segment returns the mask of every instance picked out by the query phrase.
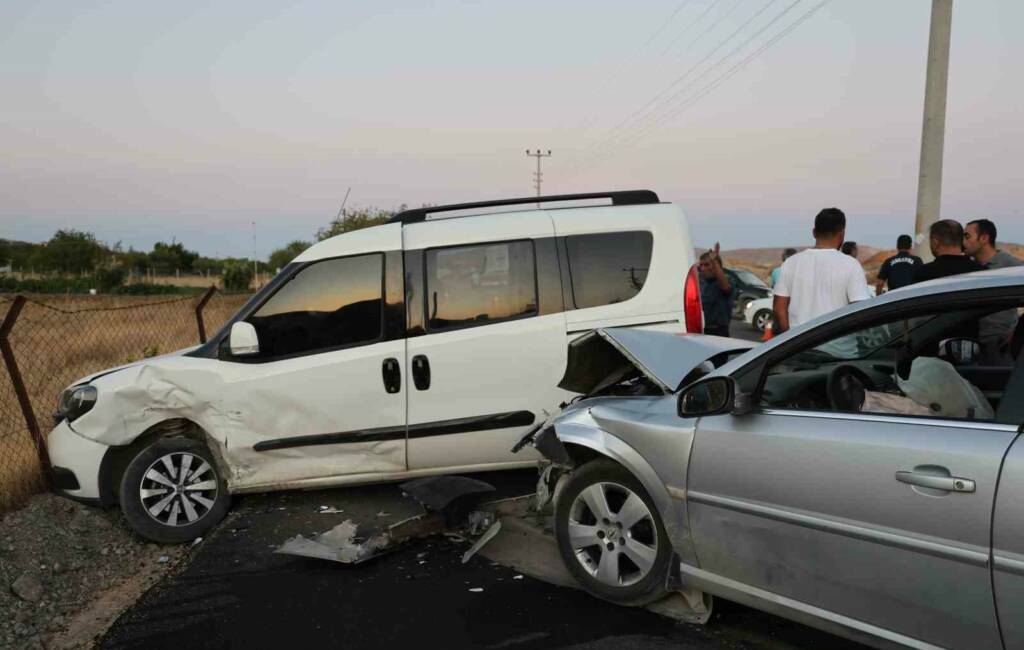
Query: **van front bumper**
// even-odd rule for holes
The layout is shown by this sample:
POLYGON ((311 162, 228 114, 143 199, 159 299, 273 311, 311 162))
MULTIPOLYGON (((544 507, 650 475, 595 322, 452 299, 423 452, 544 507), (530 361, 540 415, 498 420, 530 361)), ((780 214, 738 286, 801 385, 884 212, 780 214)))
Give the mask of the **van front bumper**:
POLYGON ((66 421, 61 421, 48 435, 48 451, 53 470, 52 477, 54 485, 61 493, 78 500, 98 502, 100 498, 99 481, 99 474, 102 461, 109 447, 105 445, 88 439, 74 432, 66 421))

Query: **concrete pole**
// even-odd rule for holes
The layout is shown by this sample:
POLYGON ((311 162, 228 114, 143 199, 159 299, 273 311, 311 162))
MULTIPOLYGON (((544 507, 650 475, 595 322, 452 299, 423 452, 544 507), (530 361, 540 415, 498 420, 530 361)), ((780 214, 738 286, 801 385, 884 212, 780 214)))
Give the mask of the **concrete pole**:
POLYGON ((952 0, 932 0, 926 79, 915 228, 915 252, 926 261, 931 261, 933 257, 930 250, 928 234, 931 224, 940 219, 941 191, 947 88, 952 14, 952 0))

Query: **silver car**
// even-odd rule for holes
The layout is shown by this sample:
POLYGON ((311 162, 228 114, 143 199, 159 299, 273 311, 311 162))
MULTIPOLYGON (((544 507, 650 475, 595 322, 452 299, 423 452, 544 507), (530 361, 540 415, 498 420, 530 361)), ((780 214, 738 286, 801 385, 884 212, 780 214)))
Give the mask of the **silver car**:
POLYGON ((917 285, 841 309, 749 350, 751 343, 708 336, 681 336, 626 330, 599 330, 572 343, 563 387, 586 395, 538 430, 529 440, 548 460, 540 492, 554 493, 556 534, 563 559, 575 578, 593 595, 624 604, 645 604, 671 591, 682 591, 695 608, 709 610, 713 594, 879 647, 1024 648, 1024 442, 1018 440, 1024 418, 1024 328, 1016 326, 1024 300, 1024 269, 1008 269, 960 276, 917 285))

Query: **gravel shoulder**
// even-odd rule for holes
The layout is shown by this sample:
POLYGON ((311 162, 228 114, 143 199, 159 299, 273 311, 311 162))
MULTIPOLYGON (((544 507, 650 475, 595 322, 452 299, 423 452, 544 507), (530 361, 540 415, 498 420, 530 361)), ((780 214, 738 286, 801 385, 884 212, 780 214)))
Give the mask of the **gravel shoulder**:
POLYGON ((179 567, 187 560, 190 548, 152 544, 138 537, 125 526, 119 513, 82 505, 51 493, 34 496, 24 508, 6 514, 0 521, 0 648, 67 648, 92 647, 97 639, 122 612, 165 575, 179 567))

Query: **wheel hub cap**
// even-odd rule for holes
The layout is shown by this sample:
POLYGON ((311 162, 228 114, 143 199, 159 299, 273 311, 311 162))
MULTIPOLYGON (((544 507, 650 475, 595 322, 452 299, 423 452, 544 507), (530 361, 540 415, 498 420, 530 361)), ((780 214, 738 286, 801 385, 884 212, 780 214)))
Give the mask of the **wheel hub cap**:
POLYGON ((189 452, 172 452, 157 459, 144 473, 139 489, 141 503, 151 518, 163 525, 174 527, 194 524, 210 512, 218 495, 219 483, 215 470, 201 457, 189 452))

